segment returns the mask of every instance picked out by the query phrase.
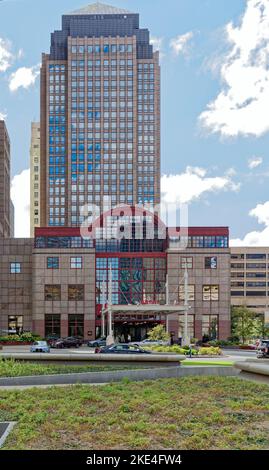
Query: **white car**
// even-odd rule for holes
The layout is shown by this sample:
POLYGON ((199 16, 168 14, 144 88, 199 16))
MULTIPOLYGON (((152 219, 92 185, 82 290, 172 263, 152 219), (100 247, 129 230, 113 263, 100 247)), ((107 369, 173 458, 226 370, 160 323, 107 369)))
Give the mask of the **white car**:
POLYGON ((39 352, 50 353, 50 347, 46 341, 36 341, 30 348, 30 352, 39 352))

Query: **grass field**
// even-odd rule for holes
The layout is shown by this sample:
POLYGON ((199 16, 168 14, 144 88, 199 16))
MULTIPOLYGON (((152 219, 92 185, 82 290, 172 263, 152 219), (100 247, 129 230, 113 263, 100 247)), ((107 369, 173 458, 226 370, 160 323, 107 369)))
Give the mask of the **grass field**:
POLYGON ((12 420, 18 422, 5 444, 4 449, 109 449, 269 449, 269 387, 235 378, 207 377, 190 377, 178 379, 169 379, 132 383, 124 382, 95 387, 78 385, 64 388, 30 389, 19 391, 0 391, 0 420, 12 420))
POLYGON ((12 360, 0 360, 0 377, 12 377, 25 376, 40 375, 63 374, 73 373, 92 372, 96 372, 118 370, 134 369, 135 367, 128 365, 129 366, 113 365, 107 365, 103 366, 97 365, 85 365, 81 366, 77 365, 68 365, 44 364, 21 362, 16 361, 12 360))
POLYGON ((187 360, 182 361, 181 365, 184 366, 198 366, 202 365, 211 366, 233 366, 234 362, 233 361, 229 361, 217 360, 212 359, 204 361, 202 360, 196 360, 195 358, 195 361, 186 359, 187 360))

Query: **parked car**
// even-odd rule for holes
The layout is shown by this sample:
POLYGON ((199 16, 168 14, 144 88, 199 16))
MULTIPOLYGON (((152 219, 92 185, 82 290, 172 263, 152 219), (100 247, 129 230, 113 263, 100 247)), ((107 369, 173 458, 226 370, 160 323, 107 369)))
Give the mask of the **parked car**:
POLYGON ((81 347, 84 343, 84 338, 80 336, 73 336, 69 337, 69 339, 73 339, 79 342, 79 344, 81 347))
POLYGON ((30 348, 30 352, 39 352, 50 353, 50 347, 46 341, 36 341, 30 348))
POLYGON ((137 342, 128 343, 130 344, 137 345, 142 347, 151 346, 169 346, 170 344, 170 342, 169 341, 157 340, 154 341, 149 339, 144 339, 144 340, 137 342))
POLYGON ((51 345, 52 343, 60 338, 60 336, 56 334, 53 334, 46 336, 46 338, 45 338, 48 344, 51 345))
POLYGON ((110 354, 151 354, 151 352, 143 349, 136 345, 124 344, 115 344, 110 346, 102 347, 98 347, 95 349, 95 353, 110 354))
POLYGON ((260 340, 260 342, 258 346, 257 345, 256 355, 257 353, 257 358, 264 358, 269 357, 269 340, 260 340))
POLYGON ((74 347, 79 348, 81 345, 81 341, 78 339, 74 337, 69 337, 65 338, 60 338, 51 341, 51 347, 54 348, 70 348, 74 347))
POLYGON ((102 347, 106 346, 106 337, 102 337, 100 338, 95 340, 89 341, 88 340, 88 344, 87 342, 88 347, 93 348, 102 347))

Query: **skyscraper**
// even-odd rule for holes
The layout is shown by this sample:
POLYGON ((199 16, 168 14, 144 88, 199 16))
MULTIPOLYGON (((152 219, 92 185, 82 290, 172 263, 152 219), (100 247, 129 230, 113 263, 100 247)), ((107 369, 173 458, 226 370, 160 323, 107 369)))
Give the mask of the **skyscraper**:
POLYGON ((34 228, 40 226, 40 122, 31 122, 31 135, 30 158, 30 181, 31 186, 30 195, 30 236, 34 238, 34 228))
POLYGON ((8 238, 14 236, 14 209, 13 204, 10 197, 10 141, 7 129, 4 121, 0 119, 0 237, 8 238))
POLYGON ((139 28, 139 14, 99 3, 95 3, 62 17, 62 29, 51 34, 50 53, 42 56, 41 88, 41 226, 79 226, 84 219, 79 210, 81 206, 94 204, 104 210, 110 199, 112 207, 118 204, 158 204, 160 200, 160 73, 158 52, 154 52, 150 43, 148 30, 139 28))

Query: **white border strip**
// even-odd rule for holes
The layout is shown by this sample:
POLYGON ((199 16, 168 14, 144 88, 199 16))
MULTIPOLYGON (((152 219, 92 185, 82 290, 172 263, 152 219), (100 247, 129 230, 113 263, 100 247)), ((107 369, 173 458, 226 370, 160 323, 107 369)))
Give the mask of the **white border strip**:
POLYGON ((12 430, 16 423, 17 422, 9 422, 5 421, 7 422, 1 422, 1 424, 5 424, 9 423, 9 424, 7 428, 3 434, 0 439, 0 448, 2 447, 5 442, 5 441, 12 430))

